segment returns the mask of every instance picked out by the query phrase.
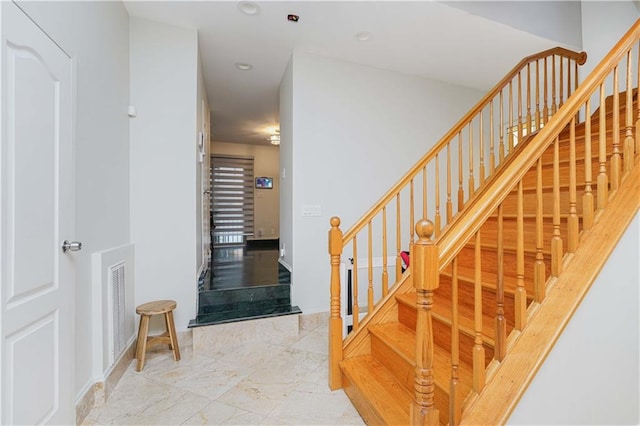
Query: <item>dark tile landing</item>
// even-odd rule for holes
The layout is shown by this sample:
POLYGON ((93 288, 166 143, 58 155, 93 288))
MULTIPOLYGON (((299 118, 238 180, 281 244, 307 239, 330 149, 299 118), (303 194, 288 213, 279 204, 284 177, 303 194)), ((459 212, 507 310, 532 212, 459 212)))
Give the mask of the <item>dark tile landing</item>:
POLYGON ((199 279, 198 315, 195 320, 190 321, 189 327, 191 327, 301 313, 300 309, 290 304, 290 272, 278 262, 278 240, 258 241, 245 247, 215 248, 210 269, 199 279))
POLYGON ((276 244, 276 248, 266 248, 258 247, 254 248, 235 247, 214 249, 211 266, 199 284, 199 291, 230 289, 279 284, 291 284, 290 272, 278 262, 278 249, 276 244))

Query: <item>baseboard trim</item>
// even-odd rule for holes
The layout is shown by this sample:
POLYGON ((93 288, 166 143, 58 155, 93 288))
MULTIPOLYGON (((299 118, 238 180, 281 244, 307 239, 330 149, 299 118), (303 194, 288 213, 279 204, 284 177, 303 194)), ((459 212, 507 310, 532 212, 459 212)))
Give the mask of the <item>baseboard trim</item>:
POLYGON ((292 271, 292 267, 285 261, 281 258, 279 258, 278 261, 281 265, 285 267, 291 274, 292 271))
POLYGON ((105 373, 105 377, 96 379, 93 384, 88 384, 76 400, 76 425, 80 425, 86 418, 92 409, 105 403, 133 359, 135 354, 136 339, 134 337, 129 343, 126 349, 110 369, 105 373))

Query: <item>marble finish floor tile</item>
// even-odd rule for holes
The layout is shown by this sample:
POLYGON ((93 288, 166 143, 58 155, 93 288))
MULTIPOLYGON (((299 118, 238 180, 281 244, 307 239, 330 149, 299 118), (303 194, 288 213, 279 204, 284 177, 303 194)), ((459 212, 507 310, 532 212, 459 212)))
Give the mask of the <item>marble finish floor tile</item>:
POLYGON ((300 335, 272 341, 260 339, 231 346, 211 347, 194 352, 191 347, 181 347, 182 360, 176 362, 164 345, 148 351, 143 372, 136 372, 133 360, 107 402, 91 411, 82 425, 133 425, 146 424, 169 425, 200 425, 204 424, 227 425, 364 425, 363 421, 342 390, 332 391, 327 386, 327 338, 324 325, 310 330, 301 330, 300 335))

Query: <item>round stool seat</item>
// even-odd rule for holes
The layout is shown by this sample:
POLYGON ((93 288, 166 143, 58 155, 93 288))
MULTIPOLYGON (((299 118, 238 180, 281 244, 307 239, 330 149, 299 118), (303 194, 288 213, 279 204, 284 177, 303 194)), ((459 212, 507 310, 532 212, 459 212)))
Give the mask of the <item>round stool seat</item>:
POLYGON ((136 313, 142 315, 154 315, 163 314, 172 311, 176 308, 177 304, 174 300, 160 300, 146 303, 139 305, 136 309, 136 313))
POLYGON ((169 345, 169 349, 172 350, 175 362, 180 360, 180 355, 173 317, 173 312, 177 305, 176 301, 170 300, 157 300, 139 305, 136 309, 136 313, 140 315, 140 323, 138 331, 138 336, 136 344, 136 353, 135 357, 137 360, 136 371, 141 371, 144 366, 147 348, 157 344, 165 343, 169 345), (166 328, 166 332, 160 335, 154 336, 148 336, 149 322, 152 315, 163 315, 166 328))

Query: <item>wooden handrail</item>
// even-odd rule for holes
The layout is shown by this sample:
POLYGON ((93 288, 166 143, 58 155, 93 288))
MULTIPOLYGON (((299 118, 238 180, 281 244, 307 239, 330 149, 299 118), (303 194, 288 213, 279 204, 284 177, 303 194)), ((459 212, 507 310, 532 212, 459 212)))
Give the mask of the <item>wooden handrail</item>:
POLYGON ((557 55, 566 58, 575 60, 579 65, 583 65, 587 58, 586 52, 576 52, 560 47, 556 47, 525 57, 501 80, 466 114, 406 173, 403 177, 380 198, 378 202, 353 225, 343 236, 344 243, 348 242, 361 230, 365 227, 370 220, 402 190, 422 169, 428 163, 457 135, 483 110, 508 84, 528 64, 534 61, 542 59, 552 55, 557 55))
POLYGON ((579 109, 592 96, 608 75, 640 38, 640 20, 637 20, 634 24, 609 53, 566 101, 563 105, 563 112, 553 116, 530 143, 523 147, 522 151, 514 161, 506 163, 500 174, 499 179, 493 179, 493 183, 482 188, 477 194, 473 202, 466 206, 464 210, 454 218, 449 227, 445 229, 437 242, 439 248, 440 258, 439 269, 441 273, 450 263, 457 254, 505 199, 516 183, 520 181, 559 134, 575 116, 579 109))

